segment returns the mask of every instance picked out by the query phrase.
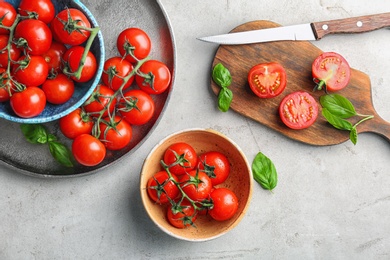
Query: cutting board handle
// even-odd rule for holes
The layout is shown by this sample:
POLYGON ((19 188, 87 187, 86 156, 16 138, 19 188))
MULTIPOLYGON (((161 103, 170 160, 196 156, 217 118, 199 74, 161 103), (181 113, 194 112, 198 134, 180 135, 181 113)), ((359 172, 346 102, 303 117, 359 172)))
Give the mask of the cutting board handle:
POLYGON ((370 132, 375 133, 380 135, 386 139, 390 142, 390 123, 386 121, 378 115, 376 114, 369 124, 362 123, 362 124, 358 126, 358 128, 360 127, 359 133, 366 132, 370 132))

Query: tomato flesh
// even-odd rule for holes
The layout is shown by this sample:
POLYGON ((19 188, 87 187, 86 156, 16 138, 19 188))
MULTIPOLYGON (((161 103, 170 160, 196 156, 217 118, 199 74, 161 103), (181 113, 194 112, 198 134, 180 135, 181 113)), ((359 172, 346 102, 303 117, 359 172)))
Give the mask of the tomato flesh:
POLYGON ((282 93, 285 88, 287 83, 287 79, 285 70, 281 64, 274 62, 269 63, 265 63, 259 64, 251 68, 248 74, 248 79, 249 85, 254 94, 261 98, 271 98, 277 96, 282 93))
POLYGON ((285 125, 292 129, 303 129, 308 127, 312 125, 316 121, 318 114, 318 106, 316 100, 307 92, 298 91, 290 94, 285 97, 281 102, 279 108, 279 113, 282 120, 285 125))
POLYGON ((340 54, 333 52, 325 52, 318 56, 314 61, 312 65, 312 74, 315 81, 318 82, 316 89, 319 90, 324 86, 326 91, 334 92, 340 90, 344 88, 348 85, 350 78, 351 71, 348 62, 340 54))

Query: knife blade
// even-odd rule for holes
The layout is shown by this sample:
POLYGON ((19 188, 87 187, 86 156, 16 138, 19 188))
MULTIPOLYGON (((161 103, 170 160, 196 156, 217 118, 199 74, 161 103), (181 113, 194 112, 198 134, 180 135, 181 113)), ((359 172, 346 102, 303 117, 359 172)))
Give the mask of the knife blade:
POLYGON ((329 34, 352 33, 361 33, 375 30, 390 26, 390 13, 383 13, 381 14, 367 15, 363 16, 341 19, 302 24, 255 30, 217 35, 198 38, 198 40, 227 45, 234 45, 276 41, 283 41, 287 40, 294 41, 311 41, 318 40, 329 34))

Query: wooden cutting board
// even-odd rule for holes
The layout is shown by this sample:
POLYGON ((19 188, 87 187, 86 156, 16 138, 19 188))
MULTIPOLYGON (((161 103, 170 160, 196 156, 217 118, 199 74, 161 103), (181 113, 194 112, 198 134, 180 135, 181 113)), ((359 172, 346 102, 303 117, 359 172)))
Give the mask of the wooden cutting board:
MULTIPOLYGON (((283 124, 278 113, 278 108, 282 98, 288 94, 299 90, 307 91, 318 100, 320 96, 326 94, 322 91, 313 92, 314 84, 311 72, 311 65, 315 58, 324 52, 309 42, 303 41, 281 41, 279 42, 260 43, 245 45, 221 45, 217 51, 212 66, 221 63, 229 70, 232 76, 232 83, 230 87, 234 96, 231 106, 233 110, 266 126, 271 128, 284 135, 298 141, 313 145, 332 145, 341 143, 349 140, 349 131, 343 131, 333 128, 320 113, 318 119, 311 127, 301 130, 291 130, 283 124), (287 86, 283 93, 273 99, 259 99, 250 89, 247 80, 247 75, 251 67, 263 62, 278 62, 285 68, 287 75, 287 86)), ((372 104, 371 85, 368 75, 356 69, 352 69, 350 82, 348 86, 337 93, 347 97, 354 105, 359 114, 374 115, 374 118, 363 123, 357 127, 358 133, 367 132, 378 133, 390 142, 390 124, 378 115, 372 104)), ((281 25, 268 21, 253 21, 239 26, 231 32, 277 27, 281 25)), ((211 87, 214 93, 218 95, 220 88, 211 79, 211 87)))

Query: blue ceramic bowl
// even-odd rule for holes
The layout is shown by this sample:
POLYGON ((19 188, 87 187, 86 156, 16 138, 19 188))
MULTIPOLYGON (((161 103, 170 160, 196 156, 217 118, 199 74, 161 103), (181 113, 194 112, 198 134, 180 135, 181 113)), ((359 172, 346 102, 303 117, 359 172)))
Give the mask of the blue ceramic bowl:
MULTIPOLYGON (((105 53, 103 37, 100 30, 92 45, 90 51, 95 55, 98 65, 97 71, 95 77, 89 81, 84 83, 75 83, 75 91, 71 99, 66 103, 59 105, 55 105, 48 103, 47 104, 43 112, 38 116, 31 118, 22 118, 17 116, 12 110, 8 102, 0 103, 0 117, 14 122, 23 123, 43 123, 53 121, 66 115, 82 105, 91 94, 99 82, 103 69, 105 53)), ((78 0, 52 0, 57 13, 66 7, 79 9, 81 11, 86 15, 93 27, 98 27, 98 24, 91 12, 78 0)), ((17 8, 21 0, 6 0, 17 8)))

